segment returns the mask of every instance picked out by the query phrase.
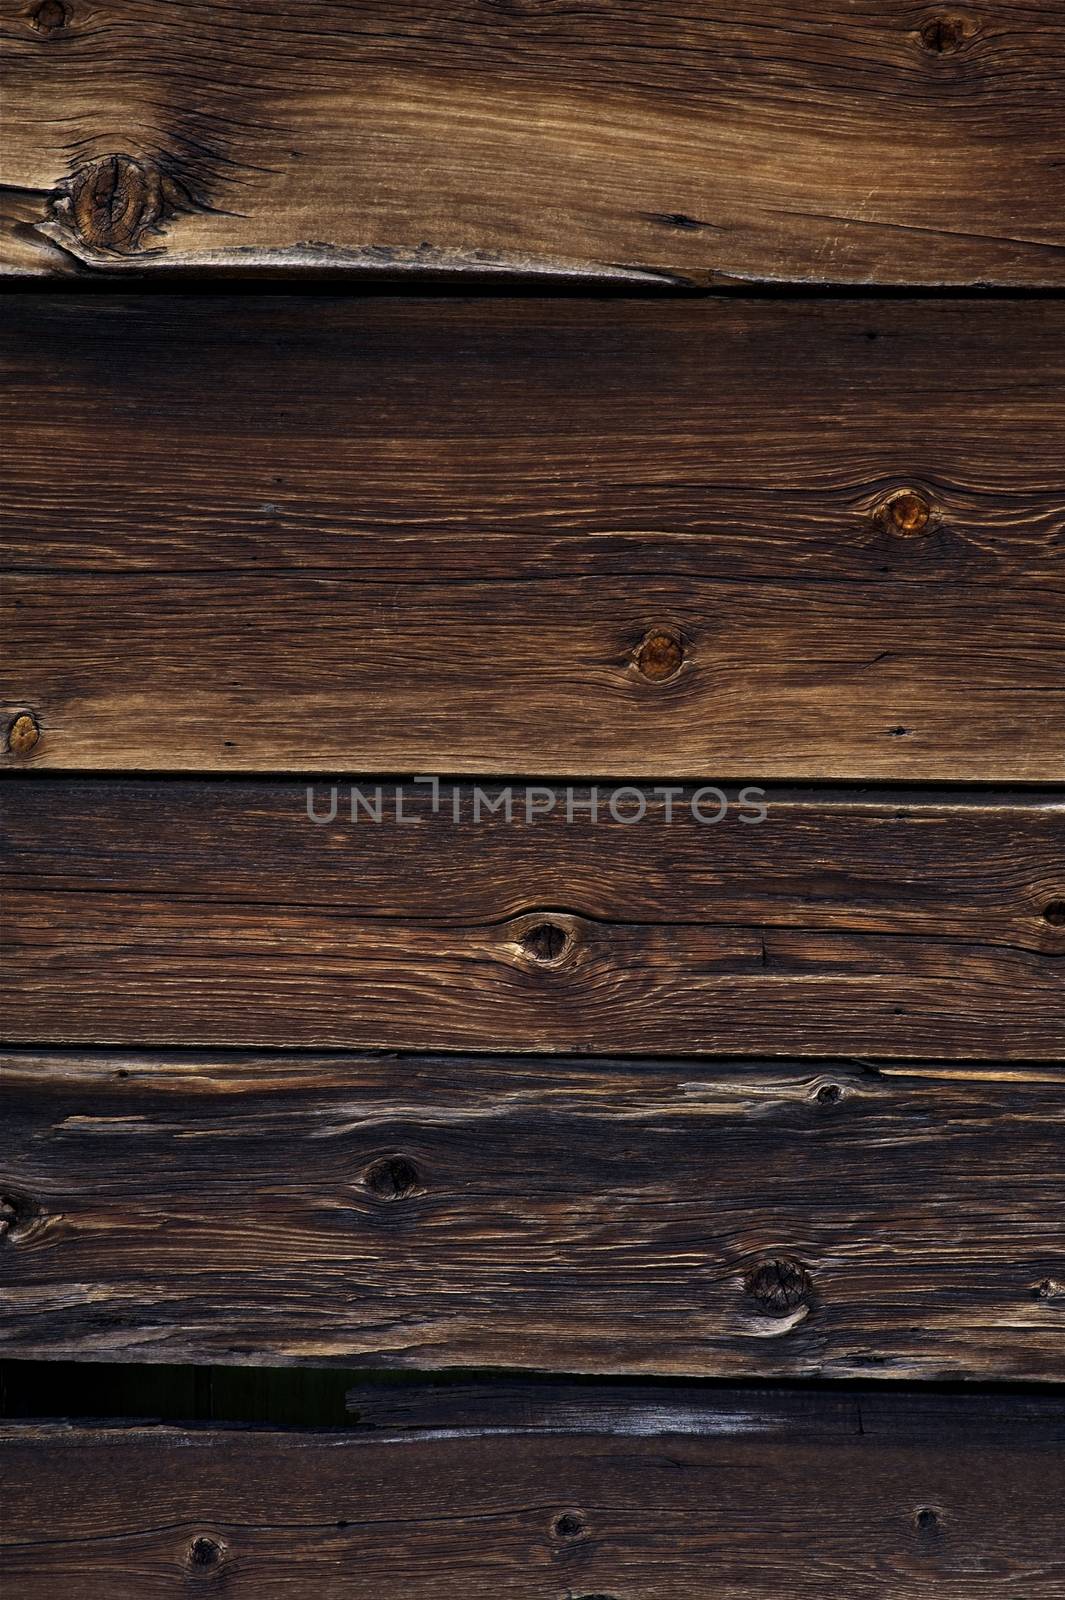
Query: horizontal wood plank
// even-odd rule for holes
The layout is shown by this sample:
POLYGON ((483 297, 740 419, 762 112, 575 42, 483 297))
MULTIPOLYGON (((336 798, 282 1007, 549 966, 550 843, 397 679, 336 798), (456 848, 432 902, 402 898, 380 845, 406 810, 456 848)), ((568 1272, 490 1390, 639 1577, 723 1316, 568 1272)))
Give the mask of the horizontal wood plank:
POLYGON ((21 298, 14 304, 5 370, 11 429, 3 764, 71 769, 496 773, 1029 783, 1065 780, 1065 311, 1058 303, 898 302, 438 302, 149 296, 140 300, 21 298))
POLYGON ((705 790, 599 786, 593 824, 590 787, 440 785, 395 781, 355 786, 357 822, 351 823, 350 786, 257 780, 52 780, 28 777, 6 783, 7 1038, 22 1043, 502 1050, 632 1054, 713 1053, 1032 1059, 1065 1057, 1065 802, 1059 793, 964 797, 723 788, 723 807, 705 790), (365 813, 380 800, 380 823, 365 813))
POLYGON ((5 1205, 3 1354, 28 1359, 307 1363, 399 1367, 504 1366, 554 1371, 741 1376, 1065 1378, 1065 1210, 1057 1168, 1065 1118, 1065 1075, 1053 1067, 819 1064, 557 1061, 494 1058, 211 1056, 151 1052, 136 1055, 11 1053, 4 1062, 5 1112, 0 1183, 5 1205))
POLYGON ((709 6, 702 0, 624 8, 549 0, 464 0, 443 14, 415 0, 259 0, 253 13, 233 0, 145 0, 110 14, 81 0, 5 0, 5 157, 8 215, 2 264, 20 274, 172 269, 543 274, 612 283, 708 284, 764 280, 806 283, 1061 285, 1065 280, 1063 222, 1065 28, 1057 0, 942 10, 895 0, 830 0, 816 8, 785 0, 770 14, 750 0, 709 6))
POLYGON ((688 1395, 682 1391, 662 1402, 575 1420, 571 1409, 544 1407, 544 1426, 369 1434, 39 1425, 7 1427, 0 1439, 5 1485, 4 1554, 7 1574, 21 1599, 145 1600, 214 1589, 257 1600, 307 1593, 325 1600, 376 1600, 383 1589, 421 1600, 484 1592, 529 1600, 702 1600, 709 1592, 738 1600, 817 1600, 834 1591, 854 1600, 993 1600, 1013 1590, 1031 1600, 1058 1600, 1065 1580, 1061 1401, 1018 1397, 785 1394, 688 1395))

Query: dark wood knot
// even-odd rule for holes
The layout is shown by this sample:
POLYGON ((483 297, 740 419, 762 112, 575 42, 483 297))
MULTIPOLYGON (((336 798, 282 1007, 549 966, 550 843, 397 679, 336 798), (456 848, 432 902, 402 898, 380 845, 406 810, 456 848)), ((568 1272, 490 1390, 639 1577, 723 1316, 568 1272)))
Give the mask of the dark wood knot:
POLYGON ((124 154, 112 154, 80 168, 73 176, 60 211, 66 213, 76 233, 90 248, 122 255, 135 253, 141 246, 146 233, 159 230, 164 223, 182 210, 192 209, 192 198, 183 185, 153 165, 124 154))
POLYGON ((24 1195, 14 1193, 9 1191, 0 1196, 0 1239, 9 1239, 13 1242, 19 1239, 41 1213, 41 1208, 24 1195))
POLYGON ((920 41, 925 51, 935 55, 951 54, 959 50, 977 29, 972 19, 956 14, 941 14, 929 18, 919 30, 920 41))
POLYGON ((921 1507, 915 1512, 914 1521, 915 1526, 920 1533, 927 1536, 935 1535, 940 1531, 941 1523, 939 1514, 933 1507, 921 1507))
POLYGON ((210 1576, 219 1569, 224 1559, 224 1547, 217 1539, 204 1535, 196 1537, 191 1543, 187 1555, 187 1563, 190 1570, 200 1576, 210 1576))
POLYGON ((758 1265, 745 1281, 745 1291, 764 1314, 773 1317, 784 1317, 803 1304, 809 1304, 813 1293, 812 1281, 804 1266, 790 1258, 773 1258, 758 1265))
POLYGON ((69 17, 69 11, 61 0, 41 0, 41 2, 29 12, 29 21, 36 30, 43 33, 54 33, 65 27, 69 17))
POLYGON ((882 509, 882 519, 889 530, 903 537, 911 537, 919 535, 927 529, 930 520, 932 508, 927 498, 917 490, 906 487, 888 498, 882 509))
POLYGON ((1065 899, 1056 899, 1049 902, 1043 909, 1043 919, 1052 926, 1065 926, 1065 899))
POLYGON ((579 1511, 568 1511, 558 1516, 552 1526, 552 1532, 559 1540, 570 1541, 581 1537, 587 1532, 587 1523, 584 1514, 579 1511))
POLYGON ((8 727, 6 742, 8 751, 17 756, 26 756, 37 744, 40 737, 40 728, 36 719, 32 714, 23 712, 17 715, 8 727))
POLYGON ((413 1162, 399 1155, 381 1159, 373 1164, 365 1174, 366 1185, 378 1198, 388 1201, 395 1201, 408 1198, 418 1190, 421 1184, 420 1174, 413 1162))
POLYGON ((842 1097, 843 1092, 839 1085, 832 1083, 824 1083, 818 1089, 815 1097, 818 1104, 825 1107, 830 1107, 838 1104, 842 1097))
POLYGON ((520 937, 521 947, 532 960, 545 965, 557 964, 563 957, 570 942, 570 936, 566 929, 556 923, 546 920, 532 924, 520 937))
POLYGON ((669 681, 677 675, 684 661, 685 651, 683 640, 676 631, 669 629, 655 629, 648 632, 636 650, 634 661, 637 670, 648 681, 658 683, 669 681))

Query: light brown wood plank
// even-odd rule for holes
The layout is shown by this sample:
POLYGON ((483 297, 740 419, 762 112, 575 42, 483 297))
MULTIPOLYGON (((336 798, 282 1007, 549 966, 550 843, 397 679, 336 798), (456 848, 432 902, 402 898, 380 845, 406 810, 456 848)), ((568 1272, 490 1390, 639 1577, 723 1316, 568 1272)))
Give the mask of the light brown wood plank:
MULTIPOLYGON (((24 1042, 657 1053, 838 1054, 1051 1060, 1065 1055, 1065 803, 1058 794, 964 799, 769 790, 756 805, 733 788, 721 822, 697 821, 690 786, 675 797, 604 784, 593 825, 587 789, 514 784, 509 822, 497 787, 442 786, 437 810, 427 785, 401 784, 405 821, 397 817, 394 782, 380 784, 381 821, 351 821, 347 793, 338 785, 335 820, 310 821, 330 810, 331 786, 223 780, 167 783, 26 778, 5 785, 9 820, 7 1037, 24 1042), (478 796, 498 808, 473 821, 478 796)), ((701 815, 721 812, 704 794, 701 815)), ((374 804, 378 785, 358 791, 374 804)))
POLYGON ((1057 303, 684 303, 405 302, 256 297, 41 300, 16 303, 6 366, 11 429, 6 661, 0 704, 8 732, 3 764, 81 769, 622 774, 661 777, 1060 782, 1065 776, 1065 314, 1057 303))
POLYGON ((633 1404, 620 1426, 617 1413, 577 1420, 564 1404, 544 1407, 545 1427, 512 1425, 499 1432, 345 1434, 43 1426, 9 1426, 0 1443, 5 1482, 4 1556, 10 1580, 24 1599, 145 1600, 214 1590, 259 1600, 304 1593, 325 1600, 375 1600, 385 1588, 421 1600, 484 1592, 529 1600, 703 1600, 709 1592, 738 1600, 817 1600, 834 1591, 856 1600, 994 1600, 1013 1588, 1030 1600, 1058 1600, 1065 1578, 1059 1504, 1063 1491, 1060 1401, 1017 1396, 789 1395, 744 1392, 711 1397, 677 1393, 672 1404, 633 1404))
POLYGON ((82 0, 5 0, 6 103, 3 178, 12 195, 3 262, 11 272, 53 274, 169 269, 545 274, 608 283, 726 283, 762 280, 808 283, 1062 285, 1065 26, 1057 0, 956 9, 881 0, 785 1, 770 13, 751 2, 568 6, 560 0, 469 0, 442 13, 416 0, 259 1, 253 12, 231 0, 139 0, 112 13, 82 0))

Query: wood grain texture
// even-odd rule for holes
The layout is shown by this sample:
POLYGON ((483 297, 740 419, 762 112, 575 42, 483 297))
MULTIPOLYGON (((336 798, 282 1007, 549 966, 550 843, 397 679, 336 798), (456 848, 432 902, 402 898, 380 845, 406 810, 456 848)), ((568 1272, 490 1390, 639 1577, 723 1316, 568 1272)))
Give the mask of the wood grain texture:
POLYGON ((1058 1161, 1065 1121, 1065 1080, 1060 1069, 994 1064, 969 1072, 925 1062, 899 1074, 886 1064, 644 1063, 405 1057, 176 1055, 154 1051, 137 1055, 11 1053, 4 1062, 6 1108, 0 1183, 6 1206, 4 1355, 29 1359, 308 1363, 419 1368, 490 1366, 576 1372, 736 1376, 1061 1379, 1065 1374, 1065 1206, 1058 1161))
POLYGON ((1058 302, 445 302, 149 295, 138 300, 17 298, 7 344, 9 572, 5 587, 6 661, 0 704, 8 729, 30 714, 40 735, 29 748, 4 748, 3 764, 82 769, 491 773, 1058 783, 1065 777, 1065 315, 1058 302), (640 651, 647 636, 666 638, 677 657, 654 674, 640 651))
MULTIPOLYGON (((606 1052, 633 1054, 716 1052, 1058 1059, 1065 1054, 1065 802, 1059 794, 963 797, 764 790, 764 822, 736 802, 716 825, 694 819, 689 788, 678 798, 626 787, 622 814, 646 813, 637 824, 612 819, 601 787, 599 822, 590 822, 588 790, 575 788, 570 822, 564 788, 515 785, 511 821, 501 808, 472 821, 477 785, 442 786, 438 811, 427 786, 403 785, 405 822, 396 820, 393 783, 381 783, 382 822, 352 821, 342 785, 335 822, 311 823, 307 795, 327 815, 331 786, 267 781, 18 780, 6 783, 7 1037, 14 1042, 606 1052), (528 798, 555 809, 528 816, 528 798)), ((478 791, 497 805, 498 787, 478 791)))
POLYGON ((173 268, 549 274, 605 282, 710 284, 754 279, 808 283, 1061 285, 1064 281, 1065 29, 1058 0, 998 1, 974 9, 880 0, 785 0, 770 13, 752 2, 569 6, 564 0, 464 0, 444 14, 418 0, 260 0, 253 12, 231 0, 145 0, 111 9, 89 0, 4 0, 8 76, 4 169, 11 215, 2 256, 9 271, 34 274, 173 268))
POLYGON ((576 1050, 930 1054, 1054 1058, 1065 1046, 1061 977, 1064 802, 1057 798, 913 801, 912 797, 765 791, 765 821, 749 826, 736 802, 718 825, 696 822, 688 803, 629 788, 625 808, 647 807, 640 824, 587 817, 588 791, 575 790, 572 823, 560 798, 551 813, 527 817, 528 796, 540 805, 566 791, 518 786, 511 821, 499 810, 472 821, 475 793, 496 805, 498 789, 444 786, 436 812, 428 789, 405 785, 405 822, 395 821, 392 784, 381 784, 383 822, 352 822, 340 786, 336 821, 318 826, 308 819, 308 793, 324 813, 331 789, 292 783, 75 781, 54 784, 25 778, 7 785, 8 1037, 15 1041, 576 1050))
POLYGON ((326 1600, 376 1600, 383 1589, 420 1600, 484 1593, 534 1600, 781 1600, 820 1600, 831 1592, 859 1600, 995 1600, 1013 1591, 1029 1600, 1058 1600, 1063 1590, 1061 1403, 1053 1399, 751 1393, 710 1397, 680 1393, 667 1405, 633 1404, 624 1418, 546 1411, 546 1426, 370 1434, 40 1426, 8 1426, 0 1441, 5 1483, 4 1564, 21 1600, 142 1600, 214 1591, 256 1599, 307 1594, 326 1600))

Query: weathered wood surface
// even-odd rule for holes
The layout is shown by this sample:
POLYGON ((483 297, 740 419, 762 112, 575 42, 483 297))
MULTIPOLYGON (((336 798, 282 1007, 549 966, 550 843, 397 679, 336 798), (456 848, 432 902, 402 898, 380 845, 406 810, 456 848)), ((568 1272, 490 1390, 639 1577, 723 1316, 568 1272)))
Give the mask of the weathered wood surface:
MULTIPOLYGON (((373 804, 380 786, 382 821, 350 821, 349 789, 337 784, 337 819, 317 824, 308 819, 308 797, 327 816, 334 786, 260 780, 22 779, 5 783, 7 941, 5 1034, 12 1042, 548 1051, 638 1054, 713 1052, 1060 1059, 1065 1053, 1065 801, 1059 792, 955 797, 761 789, 764 821, 734 787, 720 823, 695 820, 690 786, 672 798, 648 789, 600 785, 598 823, 588 816, 590 789, 562 786, 514 785, 511 821, 501 809, 472 820, 479 794, 499 806, 499 786, 441 785, 437 811, 428 785, 400 783, 405 821, 397 820, 394 782, 356 787, 373 804)), ((720 802, 702 799, 701 814, 717 816, 720 802)))
POLYGON ((855 1600, 995 1600, 1013 1591, 1029 1600, 1059 1600, 1065 1586, 1065 1554, 1060 1507, 1065 1490, 1061 1402, 1052 1398, 737 1393, 710 1397, 675 1391, 654 1403, 607 1402, 602 1410, 543 1407, 544 1425, 376 1434, 23 1425, 4 1428, 0 1443, 5 1488, 4 1571, 21 1600, 143 1600, 215 1590, 239 1597, 314 1595, 317 1600, 375 1600, 384 1591, 422 1600, 486 1593, 536 1600, 703 1600, 710 1594, 741 1600, 819 1600, 834 1592, 855 1600))
POLYGON ((1065 776, 1065 317, 1060 303, 454 302, 149 296, 137 300, 18 298, 7 342, 9 576, 6 583, 5 764, 97 769, 495 773, 1059 783, 1065 776))
POLYGON ((260 0, 253 12, 231 0, 146 0, 110 14, 84 0, 5 0, 6 99, 3 179, 9 189, 3 265, 24 274, 162 268, 508 272, 589 276, 603 282, 713 284, 758 278, 808 283, 1061 285, 1065 280, 1065 28, 1058 0, 964 8, 875 0, 784 1, 770 13, 750 0, 737 4, 566 5, 563 0, 470 0, 443 13, 412 0, 260 0))
POLYGON ((154 1051, 138 1055, 10 1053, 4 1064, 6 1106, 0 1186, 6 1202, 4 1355, 29 1359, 308 1363, 398 1367, 503 1366, 545 1370, 719 1376, 1065 1378, 1065 1198, 1060 1175, 1065 1079, 1060 1068, 786 1064, 316 1056, 202 1056, 154 1051))

